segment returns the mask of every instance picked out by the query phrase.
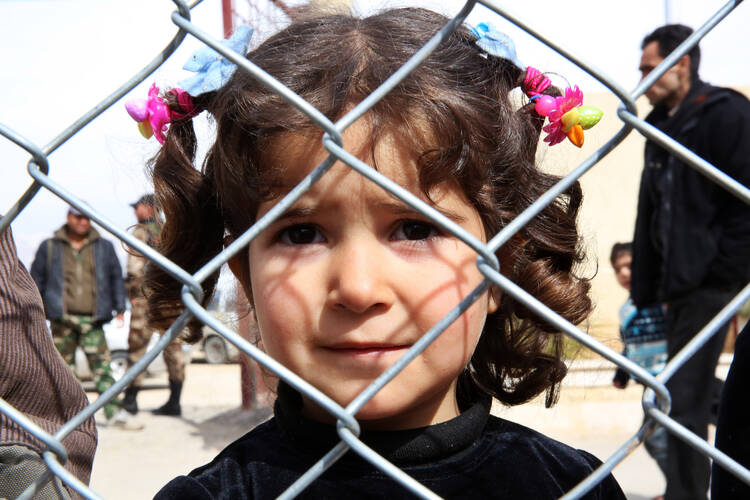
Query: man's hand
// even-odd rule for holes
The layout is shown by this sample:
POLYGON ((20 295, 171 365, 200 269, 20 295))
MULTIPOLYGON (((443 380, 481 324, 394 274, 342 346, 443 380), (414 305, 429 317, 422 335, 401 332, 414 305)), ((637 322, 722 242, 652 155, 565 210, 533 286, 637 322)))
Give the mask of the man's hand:
POLYGON ((124 313, 120 313, 116 315, 114 319, 115 321, 114 323, 117 328, 120 328, 124 326, 124 313))
POLYGON ((615 375, 612 381, 613 386, 619 389, 624 389, 627 387, 630 377, 628 373, 621 368, 617 368, 615 374, 615 375))

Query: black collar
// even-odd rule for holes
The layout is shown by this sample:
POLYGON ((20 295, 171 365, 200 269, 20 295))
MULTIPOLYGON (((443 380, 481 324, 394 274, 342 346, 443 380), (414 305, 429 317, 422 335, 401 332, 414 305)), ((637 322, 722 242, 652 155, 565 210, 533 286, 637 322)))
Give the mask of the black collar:
POLYGON ((676 123, 681 124, 687 119, 687 116, 699 110, 701 106, 695 106, 706 102, 707 98, 723 88, 715 87, 699 79, 692 83, 691 87, 686 95, 678 106, 674 113, 670 116, 670 109, 663 105, 655 106, 646 118, 647 122, 655 125, 663 130, 671 127, 668 124, 676 123))
MULTIPOLYGON (((488 395, 464 411, 457 417, 442 423, 415 429, 392 431, 363 430, 360 436, 362 441, 392 463, 403 466, 432 463, 456 454, 470 447, 480 438, 488 419, 492 399, 488 395)), ((335 430, 335 426, 311 420, 301 415, 302 401, 301 395, 285 383, 281 382, 278 389, 278 396, 274 409, 275 417, 282 432, 290 438, 295 446, 322 457, 341 440, 335 430)))

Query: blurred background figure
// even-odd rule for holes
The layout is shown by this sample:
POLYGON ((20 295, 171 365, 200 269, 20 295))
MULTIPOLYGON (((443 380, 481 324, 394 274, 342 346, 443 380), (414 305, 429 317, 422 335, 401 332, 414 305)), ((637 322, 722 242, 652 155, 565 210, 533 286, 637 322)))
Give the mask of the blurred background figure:
MULTIPOLYGON (((619 310, 620 335, 624 345, 623 355, 655 375, 663 369, 666 359, 665 322, 665 312, 661 304, 640 310, 634 305, 632 299, 629 297, 619 310)), ((630 292, 632 253, 632 243, 614 243, 609 258, 619 285, 630 292)), ((644 445, 649 454, 656 462, 664 475, 667 463, 667 431, 658 425, 645 440, 644 445)), ((629 373, 621 368, 617 368, 612 384, 619 389, 625 389, 630 379, 629 373)), ((657 496, 653 500, 662 500, 664 496, 657 496)))
MULTIPOLYGON (((652 141, 646 141, 633 246, 632 300, 639 308, 658 303, 667 304, 667 347, 670 360, 729 302, 750 279, 750 207, 677 157, 652 141)), ((711 85, 699 79, 700 48, 696 44, 646 90, 645 95, 654 107, 645 120, 742 184, 750 185, 750 101, 736 91, 711 85)), ((706 439, 715 397, 715 370, 727 331, 726 324, 665 383, 672 397, 671 417, 701 438, 706 439)), ((710 460, 682 440, 669 435, 666 500, 708 498, 710 460)), ((692 34, 693 30, 685 25, 671 24, 656 29, 642 40, 641 74, 644 79, 675 49, 692 34)))
MULTIPOLYGON (((30 275, 17 256, 11 229, 0 232, 0 351, 2 358, 0 365, 0 397, 49 434, 53 434, 66 422, 82 411, 89 404, 85 393, 73 374, 55 348, 46 325, 42 300, 30 275)), ((0 498, 15 498, 48 470, 40 455, 47 446, 11 419, 0 413, 0 498)), ((81 481, 88 485, 97 441, 97 435, 94 419, 90 418, 70 433, 62 442, 68 453, 68 459, 64 466, 81 481)), ((34 498, 47 499, 66 499, 79 497, 65 487, 57 477, 35 493, 34 498)))
MULTIPOLYGON (((50 321, 55 345, 67 364, 74 370, 76 349, 80 347, 84 352, 93 375, 96 390, 100 395, 114 383, 110 365, 110 355, 102 326, 112 319, 114 313, 117 321, 122 322, 125 309, 125 293, 121 268, 112 244, 108 240, 101 238, 99 232, 92 227, 89 217, 70 206, 65 224, 55 232, 53 237, 42 242, 37 251, 31 269, 31 274, 42 296, 46 316, 50 321)), ((124 412, 119 412, 119 401, 114 399, 104 406, 104 413, 109 422, 130 430, 132 426, 124 412)))
MULTIPOLYGON (((131 305, 131 317, 128 341, 128 363, 130 367, 145 355, 153 332, 148 326, 146 318, 147 306, 143 284, 145 267, 148 261, 144 256, 133 249, 130 249, 127 262, 127 273, 126 282, 128 295, 131 305)), ((185 361, 180 342, 175 340, 164 349, 163 355, 168 371, 170 394, 168 401, 161 407, 152 412, 157 415, 181 416, 180 398, 185 375, 185 361)), ((159 242, 159 227, 156 221, 154 194, 145 194, 132 204, 137 222, 132 235, 152 247, 157 247, 159 242)), ((138 412, 137 395, 146 374, 142 371, 126 390, 122 408, 134 415, 138 412)))
MULTIPOLYGON (((721 400, 716 431, 716 447, 721 450, 746 468, 750 468, 750 401, 747 396, 747 382, 750 378, 750 323, 748 323, 738 337, 735 344, 735 355, 728 373, 721 400)), ((737 499, 737 500, 750 498, 750 486, 714 462, 712 470, 711 487, 711 498, 715 500, 737 499)))

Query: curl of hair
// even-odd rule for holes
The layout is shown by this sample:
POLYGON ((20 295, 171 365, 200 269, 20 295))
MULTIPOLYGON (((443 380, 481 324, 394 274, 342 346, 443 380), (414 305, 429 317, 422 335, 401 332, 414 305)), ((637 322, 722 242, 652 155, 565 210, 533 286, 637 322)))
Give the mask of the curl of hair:
MULTIPOLYGON (((475 45, 476 37, 462 26, 445 39, 423 63, 374 106, 366 115, 373 146, 384 133, 395 131, 417 154, 421 189, 428 197, 433 188, 445 182, 459 187, 478 212, 490 237, 498 232, 560 179, 536 168, 535 155, 544 118, 538 115, 530 102, 517 109, 509 94, 522 84, 524 73, 506 60, 485 55, 475 45)), ((193 168, 195 137, 181 125, 169 130, 167 143, 152 165, 155 187, 166 216, 161 251, 176 263, 193 272, 220 250, 224 233, 235 239, 253 224, 259 203, 279 196, 284 189, 278 183, 279 167, 268 157, 274 146, 291 132, 319 138, 322 132, 305 116, 244 72, 239 71, 203 105, 216 119, 217 139, 208 154, 201 173, 193 168)), ((334 121, 369 95, 447 23, 449 19, 425 9, 395 9, 363 19, 340 14, 299 20, 263 43, 247 57, 334 121)), ((561 359, 563 335, 523 305, 504 294, 498 311, 488 317, 477 348, 458 382, 459 404, 469 403, 485 392, 510 405, 524 402, 547 390, 547 404, 553 403, 566 369, 561 359)), ((569 321, 579 324, 591 312, 587 281, 575 276, 575 266, 583 259, 575 220, 583 196, 576 182, 497 251, 502 273, 569 321)), ((178 306, 169 312, 173 317, 179 312, 179 284, 164 273, 153 273, 150 281, 152 317, 166 319, 165 313, 154 314, 154 308, 178 306)), ((239 278, 249 284, 250 271, 244 254, 239 278)), ((551 86, 545 93, 559 96, 559 91, 551 86)), ((208 298, 213 282, 203 283, 208 298)))
MULTIPOLYGON (((172 121, 162 148, 149 165, 154 183, 156 205, 162 209, 164 217, 157 250, 192 275, 222 249, 223 223, 211 172, 201 172, 194 167, 197 143, 192 120, 172 121)), ((181 297, 182 284, 161 268, 149 261, 145 272, 146 294, 149 303, 148 320, 151 325, 165 331, 184 309, 181 297)), ((203 305, 207 304, 218 280, 218 273, 214 273, 201 284, 204 292, 203 305)), ((187 341, 199 340, 201 324, 192 320, 183 336, 187 341)), ((182 111, 174 95, 166 93, 164 98, 171 110, 182 111)))

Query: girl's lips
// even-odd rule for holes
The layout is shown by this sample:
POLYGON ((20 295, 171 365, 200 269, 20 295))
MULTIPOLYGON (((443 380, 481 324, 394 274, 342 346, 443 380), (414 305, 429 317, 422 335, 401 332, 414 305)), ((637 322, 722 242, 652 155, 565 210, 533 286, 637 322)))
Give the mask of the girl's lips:
POLYGON ((342 345, 327 347, 326 349, 337 354, 359 357, 365 357, 378 356, 396 352, 406 351, 411 346, 407 345, 342 345))

